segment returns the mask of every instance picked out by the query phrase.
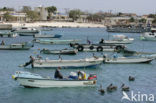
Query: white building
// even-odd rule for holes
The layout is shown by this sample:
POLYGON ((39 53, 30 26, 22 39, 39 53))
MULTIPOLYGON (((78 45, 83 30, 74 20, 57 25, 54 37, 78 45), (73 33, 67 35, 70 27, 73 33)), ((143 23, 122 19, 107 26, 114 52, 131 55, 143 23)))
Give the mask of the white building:
POLYGON ((46 8, 42 6, 38 7, 36 7, 35 6, 34 11, 38 12, 40 16, 40 20, 47 20, 48 12, 46 8))

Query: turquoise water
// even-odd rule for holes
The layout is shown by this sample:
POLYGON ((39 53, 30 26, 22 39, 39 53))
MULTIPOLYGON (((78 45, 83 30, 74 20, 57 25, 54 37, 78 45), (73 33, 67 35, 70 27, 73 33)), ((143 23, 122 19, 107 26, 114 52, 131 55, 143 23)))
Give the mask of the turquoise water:
MULTIPOLYGON (((123 95, 120 87, 122 83, 130 87, 130 92, 127 92, 128 96, 132 90, 137 93, 138 91, 145 94, 152 94, 156 95, 156 61, 152 61, 152 63, 148 64, 101 64, 98 68, 94 69, 82 69, 87 73, 96 73, 98 77, 97 78, 97 83, 96 87, 88 87, 66 88, 49 88, 45 89, 39 88, 25 88, 19 85, 16 81, 12 80, 11 75, 15 73, 15 71, 27 71, 40 74, 44 76, 49 76, 53 77, 55 69, 31 69, 30 67, 24 68, 19 68, 18 65, 22 64, 29 60, 30 55, 36 56, 39 51, 38 49, 46 48, 53 49, 59 49, 68 48, 68 45, 51 45, 35 44, 36 46, 29 50, 19 51, 0 50, 0 103, 121 103, 121 99, 123 95), (106 87, 111 83, 119 87, 117 91, 110 93, 106 92, 103 96, 98 91, 98 90, 101 83, 103 87, 106 91, 106 87), (133 82, 129 82, 128 77, 129 75, 133 76, 137 79, 133 82)), ((105 39, 111 38, 111 36, 120 33, 107 33, 104 28, 57 28, 48 33, 55 33, 63 35, 61 39, 81 39, 84 44, 87 37, 94 43, 98 42, 102 37, 105 39)), ((130 49, 140 51, 152 52, 156 52, 156 48, 155 46, 156 42, 146 41, 139 41, 139 34, 133 34, 127 33, 128 36, 135 38, 134 43, 127 45, 130 49)), ((26 41, 29 41, 33 39, 32 37, 19 37, 15 38, 0 38, 0 41, 4 39, 6 44, 15 43, 26 41)), ((76 59, 88 57, 92 57, 92 53, 82 52, 74 56, 62 56, 63 59, 76 59)), ((62 69, 61 71, 63 75, 68 75, 72 71, 77 71, 77 69, 62 69)), ((51 59, 58 59, 58 55, 49 55, 41 54, 42 57, 47 57, 51 59)), ((132 102, 125 100, 124 99, 123 103, 132 103, 132 102)), ((101 53, 94 53, 98 56, 101 56, 101 53)), ((146 103, 145 101, 140 103, 146 103)), ((110 55, 113 53, 109 53, 110 55)))

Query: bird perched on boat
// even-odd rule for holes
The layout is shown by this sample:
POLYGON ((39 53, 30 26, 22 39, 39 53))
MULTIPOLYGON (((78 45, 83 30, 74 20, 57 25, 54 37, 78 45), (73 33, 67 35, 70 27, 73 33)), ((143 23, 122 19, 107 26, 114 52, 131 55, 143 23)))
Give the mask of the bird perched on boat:
POLYGON ((129 87, 127 86, 124 85, 126 84, 122 84, 121 89, 122 87, 122 91, 129 91, 129 87))
POLYGON ((107 88, 108 93, 109 92, 112 92, 116 90, 117 90, 117 86, 113 86, 112 82, 107 88))
POLYGON ((100 85, 100 89, 98 91, 102 94, 106 93, 105 92, 103 88, 102 89, 102 85, 100 85))
POLYGON ((129 81, 134 81, 136 79, 134 77, 130 76, 129 77, 129 81))

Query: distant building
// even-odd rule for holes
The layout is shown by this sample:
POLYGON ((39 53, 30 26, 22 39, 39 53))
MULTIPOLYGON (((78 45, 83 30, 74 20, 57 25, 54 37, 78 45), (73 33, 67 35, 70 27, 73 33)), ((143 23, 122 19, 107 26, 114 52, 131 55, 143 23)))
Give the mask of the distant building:
POLYGON ((26 15, 26 13, 14 12, 15 13, 10 13, 10 15, 14 17, 14 21, 23 22, 25 22, 27 20, 26 15))
POLYGON ((40 7, 35 7, 34 10, 35 11, 39 14, 40 18, 40 20, 47 20, 48 14, 48 12, 46 8, 42 6, 40 7))
POLYGON ((3 22, 4 20, 3 15, 7 12, 5 11, 0 11, 0 22, 3 22))
POLYGON ((83 14, 85 15, 80 15, 80 16, 77 20, 77 22, 82 23, 88 22, 87 17, 89 16, 86 14, 87 15, 83 14))
POLYGON ((111 25, 121 25, 123 24, 126 25, 130 23, 128 22, 131 17, 106 17, 104 21, 103 20, 104 25, 110 26, 111 25))

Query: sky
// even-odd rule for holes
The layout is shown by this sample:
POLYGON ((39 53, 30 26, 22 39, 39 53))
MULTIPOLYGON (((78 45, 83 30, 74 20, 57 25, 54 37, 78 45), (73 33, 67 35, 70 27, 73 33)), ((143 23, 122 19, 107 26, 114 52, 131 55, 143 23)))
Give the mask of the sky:
POLYGON ((106 12, 111 11, 114 13, 121 12, 136 13, 140 15, 154 13, 156 13, 156 0, 0 0, 0 7, 4 7, 4 6, 8 7, 12 7, 17 9, 18 10, 22 8, 22 6, 26 6, 37 7, 42 5, 43 6, 56 6, 60 12, 65 12, 65 8, 68 9, 80 9, 84 11, 95 12, 102 11, 106 12))

